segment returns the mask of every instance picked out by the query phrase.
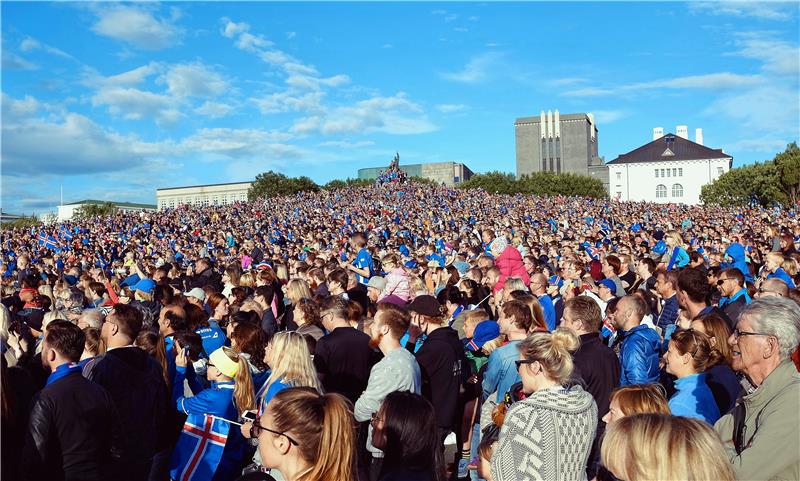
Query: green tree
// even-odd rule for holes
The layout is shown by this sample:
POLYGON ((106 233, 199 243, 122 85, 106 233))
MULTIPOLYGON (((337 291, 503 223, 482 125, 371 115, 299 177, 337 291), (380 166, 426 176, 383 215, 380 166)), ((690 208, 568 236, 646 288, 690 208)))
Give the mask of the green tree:
POLYGON ((551 172, 541 172, 525 175, 517 180, 513 174, 495 171, 485 174, 476 174, 460 186, 465 189, 480 188, 492 193, 507 194, 521 193, 530 195, 547 196, 563 195, 602 198, 608 197, 606 191, 601 181, 590 177, 573 174, 559 174, 551 172))
POLYGON ((306 176, 296 177, 287 177, 286 175, 272 171, 268 171, 257 175, 255 180, 248 192, 248 199, 253 200, 263 198, 271 198, 289 195, 293 195, 299 192, 318 191, 320 188, 315 182, 306 176))
POLYGON ((323 186, 323 189, 328 190, 336 190, 345 188, 356 187, 365 187, 372 186, 375 181, 368 179, 348 178, 344 180, 339 179, 335 179, 330 181, 323 186))
POLYGON ((743 206, 753 204, 758 204, 762 206, 769 206, 775 204, 785 204, 788 198, 781 188, 780 173, 774 161, 773 162, 757 163, 732 169, 720 176, 713 182, 702 187, 700 199, 704 204, 709 204, 725 206, 743 206))
POLYGON ((776 155, 774 160, 780 179, 781 189, 785 194, 790 204, 795 206, 800 200, 800 149, 795 141, 787 146, 786 150, 776 155))
POLYGON ((22 216, 18 219, 0 224, 0 229, 5 230, 26 229, 32 227, 39 226, 43 223, 38 219, 32 215, 30 216, 22 216))
POLYGON ((76 219, 81 220, 100 216, 103 217, 112 215, 117 212, 117 207, 111 201, 98 204, 84 204, 73 212, 73 217, 76 219))
POLYGON ((466 189, 470 189, 481 188, 490 193, 507 194, 512 194, 518 192, 517 182, 513 174, 496 171, 492 171, 485 174, 475 174, 468 180, 460 184, 459 188, 466 189))

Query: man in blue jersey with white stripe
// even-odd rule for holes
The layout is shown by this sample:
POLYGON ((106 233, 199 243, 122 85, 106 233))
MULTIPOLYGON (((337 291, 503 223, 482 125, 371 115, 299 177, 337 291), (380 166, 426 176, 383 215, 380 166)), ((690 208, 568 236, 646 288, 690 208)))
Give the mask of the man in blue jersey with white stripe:
POLYGON ((358 251, 356 258, 349 264, 345 261, 340 263, 341 267, 346 270, 353 271, 356 275, 357 280, 359 284, 366 285, 374 272, 373 258, 366 248, 367 240, 363 233, 357 232, 352 235, 349 242, 352 249, 358 251))

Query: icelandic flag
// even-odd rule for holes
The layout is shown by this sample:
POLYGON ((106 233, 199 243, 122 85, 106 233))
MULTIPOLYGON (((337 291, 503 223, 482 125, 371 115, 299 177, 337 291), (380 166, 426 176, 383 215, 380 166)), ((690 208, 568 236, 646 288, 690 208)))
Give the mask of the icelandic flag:
POLYGON ((221 460, 228 437, 231 424, 225 420, 205 414, 189 414, 170 460, 170 471, 171 479, 179 481, 210 481, 213 477, 221 460))
POLYGON ((73 238, 73 236, 65 226, 60 233, 60 237, 66 240, 67 241, 71 241, 73 238))
POLYGON ((53 235, 48 236, 43 234, 36 236, 40 246, 43 246, 49 249, 54 250, 59 250, 60 245, 59 240, 52 236, 53 235))

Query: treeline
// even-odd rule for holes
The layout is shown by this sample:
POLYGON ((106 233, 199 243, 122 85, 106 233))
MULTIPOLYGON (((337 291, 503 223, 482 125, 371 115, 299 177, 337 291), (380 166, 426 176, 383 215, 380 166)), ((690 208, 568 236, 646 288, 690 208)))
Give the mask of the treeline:
POLYGON ((757 205, 768 207, 777 205, 787 207, 796 206, 800 198, 800 150, 796 142, 787 146, 786 150, 776 155, 773 160, 763 162, 731 169, 722 175, 713 182, 702 187, 700 199, 706 205, 735 206, 757 205))
MULTIPOLYGON (((353 187, 364 187, 373 185, 375 180, 352 178, 342 179, 334 179, 323 185, 319 185, 307 176, 291 177, 273 171, 269 171, 257 175, 248 193, 248 199, 253 200, 261 198, 270 198, 295 194, 299 192, 316 192, 322 189, 327 190, 334 190, 353 187)), ((410 181, 429 184, 434 184, 430 180, 417 177, 410 177, 410 181)))
POLYGON ((607 193, 601 181, 591 177, 569 173, 561 174, 550 172, 541 172, 525 175, 518 179, 513 174, 495 171, 484 174, 476 174, 467 181, 461 184, 459 188, 466 189, 482 188, 488 192, 502 194, 522 194, 542 196, 554 196, 558 195, 590 197, 595 198, 607 198, 607 193))

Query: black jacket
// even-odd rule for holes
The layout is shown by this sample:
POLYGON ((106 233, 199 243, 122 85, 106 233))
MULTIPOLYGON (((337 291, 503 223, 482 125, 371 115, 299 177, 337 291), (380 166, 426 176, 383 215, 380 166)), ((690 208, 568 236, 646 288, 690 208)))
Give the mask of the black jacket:
POLYGON ((20 479, 40 481, 44 480, 51 481, 69 480, 82 481, 101 481, 118 478, 119 473, 114 473, 112 468, 120 455, 120 432, 111 397, 104 388, 85 378, 78 372, 74 372, 46 386, 34 399, 21 462, 20 479))
POLYGON ((341 394, 348 398, 353 404, 358 399, 366 388, 369 377, 370 371, 376 359, 376 355, 369 345, 370 336, 351 327, 338 327, 317 341, 315 350, 314 363, 326 392, 333 392, 341 394))
POLYGON ((195 287, 203 289, 206 286, 212 286, 215 292, 222 292, 222 283, 220 274, 215 271, 210 267, 198 273, 190 279, 187 284, 187 291, 195 287))
POLYGON ((422 395, 432 403, 435 409, 438 427, 452 430, 461 414, 458 410, 460 389, 463 381, 462 370, 466 368, 463 344, 459 339, 456 331, 448 327, 437 329, 430 333, 416 354, 416 359, 420 367, 422 382, 422 395))
POLYGON ((169 407, 169 394, 162 373, 161 366, 144 350, 134 347, 124 347, 111 350, 87 364, 83 372, 84 376, 104 387, 110 394, 119 417, 122 430, 130 445, 125 460, 130 465, 137 466, 148 465, 159 448, 165 447, 168 428, 166 422, 167 411, 169 407))

